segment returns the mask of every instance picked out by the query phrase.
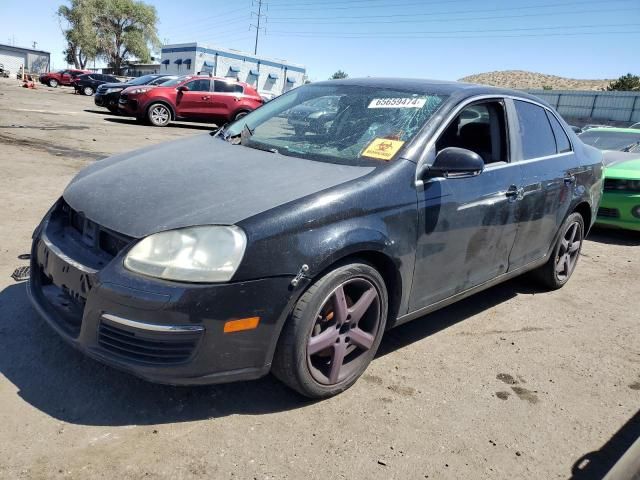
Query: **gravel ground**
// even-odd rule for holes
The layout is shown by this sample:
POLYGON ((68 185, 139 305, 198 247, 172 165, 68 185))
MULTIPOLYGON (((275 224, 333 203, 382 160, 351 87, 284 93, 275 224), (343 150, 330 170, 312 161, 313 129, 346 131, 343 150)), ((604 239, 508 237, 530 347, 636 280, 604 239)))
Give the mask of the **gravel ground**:
POLYGON ((260 478, 398 478, 498 478, 599 478, 640 432, 640 235, 595 229, 584 246, 583 255, 571 282, 559 292, 544 292, 525 278, 516 279, 389 332, 368 372, 353 388, 338 397, 320 402, 308 402, 269 377, 253 382, 193 388, 160 386, 144 382, 86 358, 61 341, 35 313, 27 298, 24 285, 9 278, 14 268, 27 263, 16 256, 29 251, 31 231, 77 170, 103 156, 206 131, 207 125, 181 124, 163 129, 141 126, 94 107, 92 99, 72 94, 69 88, 26 90, 12 81, 1 80, 0 93, 0 235, 0 478, 260 478))

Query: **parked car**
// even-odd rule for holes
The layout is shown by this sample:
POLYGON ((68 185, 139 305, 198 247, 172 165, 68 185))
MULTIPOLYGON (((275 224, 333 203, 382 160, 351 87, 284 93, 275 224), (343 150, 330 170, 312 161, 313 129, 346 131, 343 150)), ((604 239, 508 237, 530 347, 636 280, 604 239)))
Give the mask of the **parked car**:
POLYGON ((573 132, 579 135, 579 134, 583 132, 583 129, 577 126, 573 125, 569 125, 573 132))
POLYGON ((68 86, 72 85, 72 81, 79 75, 91 73, 92 72, 88 70, 67 69, 55 72, 51 72, 45 73, 40 75, 39 79, 40 83, 45 84, 51 87, 56 87, 60 85, 64 86, 68 86))
POLYGON ((94 73, 78 75, 73 81, 72 84, 75 89, 76 93, 81 93, 88 96, 92 96, 100 85, 108 83, 121 83, 117 78, 111 75, 100 74, 94 73))
POLYGON ((604 193, 597 215, 597 224, 602 226, 619 228, 640 231, 640 129, 607 128, 601 129, 591 129, 578 137, 585 143, 603 150, 606 167, 604 173, 604 193))
POLYGON ((121 92, 126 88, 132 86, 137 86, 148 85, 152 86, 159 85, 168 81, 179 77, 175 75, 151 74, 135 78, 128 81, 119 83, 107 83, 103 84, 98 87, 94 96, 94 103, 98 106, 105 107, 113 113, 118 113, 118 103, 121 92))
POLYGON ((119 105, 119 113, 135 117, 140 121, 147 121, 156 126, 166 126, 173 120, 187 120, 226 123, 240 118, 263 104, 262 99, 256 91, 247 84, 223 78, 204 76, 184 76, 164 83, 159 86, 140 86, 128 87, 120 94, 119 105))
POLYGON ((564 286, 575 271, 584 237, 593 223, 602 190, 602 153, 582 143, 551 106, 524 92, 449 82, 368 78, 317 82, 288 92, 222 129, 94 162, 75 177, 33 233, 29 290, 34 306, 60 336, 87 355, 151 381, 173 384, 200 384, 252 379, 270 372, 302 394, 316 398, 332 396, 354 384, 372 360, 385 331, 530 270, 551 290, 564 286), (327 132, 298 136, 287 126, 286 115, 310 100, 339 97, 337 114, 327 132))
POLYGON ((340 97, 325 97, 308 101, 292 109, 288 114, 288 123, 293 127, 296 134, 303 135, 307 132, 323 133, 334 119, 338 110, 338 104, 340 97))
POLYGON ((605 128, 613 128, 607 125, 595 124, 586 124, 588 125, 584 125, 581 129, 583 133, 584 132, 591 129, 598 128, 600 129, 605 128))

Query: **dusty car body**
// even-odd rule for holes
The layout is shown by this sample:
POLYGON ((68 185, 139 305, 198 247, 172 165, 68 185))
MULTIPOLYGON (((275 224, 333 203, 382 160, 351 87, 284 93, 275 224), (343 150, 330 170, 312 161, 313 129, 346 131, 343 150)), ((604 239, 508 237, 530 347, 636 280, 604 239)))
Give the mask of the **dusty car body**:
POLYGON ((29 290, 35 308, 63 338, 90 356, 151 381, 174 384, 202 384, 259 378, 270 371, 301 394, 317 398, 335 395, 352 385, 371 362, 384 331, 532 269, 549 289, 563 287, 575 269, 583 238, 595 219, 602 190, 602 153, 584 144, 549 106, 525 93, 466 84, 398 79, 349 79, 302 86, 279 97, 218 132, 147 148, 99 161, 79 173, 34 232, 29 290), (340 96, 340 108, 327 133, 296 135, 286 121, 289 112, 305 102, 327 96, 340 96))
POLYGON ((39 78, 40 83, 45 84, 51 87, 64 86, 68 86, 72 85, 74 79, 80 75, 92 73, 92 72, 88 70, 68 69, 66 70, 62 70, 55 72, 48 72, 40 75, 39 78))

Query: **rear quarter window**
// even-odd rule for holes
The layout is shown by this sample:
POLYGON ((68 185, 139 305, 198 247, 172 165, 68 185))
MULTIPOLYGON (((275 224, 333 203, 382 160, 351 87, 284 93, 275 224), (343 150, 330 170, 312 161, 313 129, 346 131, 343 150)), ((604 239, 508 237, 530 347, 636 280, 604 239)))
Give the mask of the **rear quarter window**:
POLYGON ((554 115, 547 111, 546 112, 547 116, 552 128, 553 132, 556 142, 556 147, 557 153, 565 153, 571 151, 571 144, 564 130, 554 115))
POLYGON ((544 108, 534 104, 524 101, 514 100, 519 123, 519 133, 522 145, 522 150, 523 160, 527 160, 556 154, 556 141, 544 108))

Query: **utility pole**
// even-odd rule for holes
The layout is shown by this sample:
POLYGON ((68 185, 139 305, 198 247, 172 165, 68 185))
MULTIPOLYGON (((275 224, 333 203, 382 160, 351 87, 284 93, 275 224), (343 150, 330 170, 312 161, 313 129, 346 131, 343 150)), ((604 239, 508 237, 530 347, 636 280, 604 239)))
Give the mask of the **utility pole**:
POLYGON ((37 48, 37 43, 38 42, 34 41, 32 43, 32 48, 35 49, 37 48))
MULTIPOLYGON (((263 0, 257 0, 258 8, 258 13, 251 11, 252 15, 256 14, 257 18, 257 25, 252 24, 249 26, 256 29, 255 43, 254 50, 254 54, 257 54, 259 34, 261 27, 261 21, 262 17, 267 16, 262 13, 263 0)), ((265 3, 265 7, 267 6, 265 3)))

